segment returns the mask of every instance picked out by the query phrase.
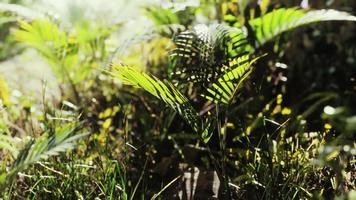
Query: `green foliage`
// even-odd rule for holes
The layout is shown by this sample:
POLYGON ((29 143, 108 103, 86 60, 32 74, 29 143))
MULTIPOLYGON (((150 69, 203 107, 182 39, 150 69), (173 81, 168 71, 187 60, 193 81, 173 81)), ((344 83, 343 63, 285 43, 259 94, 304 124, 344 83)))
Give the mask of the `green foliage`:
POLYGON ((206 84, 211 81, 215 81, 218 76, 224 71, 229 68, 232 60, 242 55, 244 55, 249 47, 246 37, 242 30, 224 25, 220 24, 215 24, 208 26, 201 24, 196 26, 191 30, 185 31, 179 34, 174 40, 177 48, 173 50, 171 57, 174 67, 174 74, 173 76, 181 82, 190 82, 206 84))
POLYGON ((164 82, 155 77, 139 71, 133 67, 129 67, 117 65, 113 64, 114 70, 111 74, 115 77, 127 84, 131 85, 135 87, 141 88, 147 91, 151 94, 160 99, 181 115, 192 128, 196 132, 202 134, 202 137, 205 142, 208 142, 210 137, 206 132, 207 131, 204 127, 203 123, 200 116, 190 104, 188 99, 176 88, 172 84, 168 82, 164 82))
MULTIPOLYGON (((243 87, 243 83, 253 70, 251 66, 258 58, 249 44, 255 41, 248 41, 246 34, 242 29, 219 24, 207 25, 197 25, 191 30, 181 32, 173 39, 176 47, 171 54, 171 61, 173 68, 173 79, 180 87, 193 90, 199 94, 202 88, 207 87, 206 94, 202 94, 206 99, 216 104, 217 108, 215 114, 207 117, 216 124, 219 141, 219 149, 222 156, 216 159, 209 150, 210 157, 213 161, 214 168, 219 174, 220 181, 228 188, 230 181, 225 173, 226 157, 226 138, 229 112, 224 110, 220 111, 218 106, 222 104, 228 106, 233 105, 233 98, 239 88, 243 87), (189 88, 189 83, 195 83, 189 88)), ((303 165, 304 171, 295 176, 302 176, 313 173, 313 166, 308 162, 316 156, 316 150, 324 138, 317 138, 310 144, 305 137, 286 138, 284 125, 274 121, 276 114, 288 115, 288 108, 282 110, 280 97, 277 95, 277 105, 271 113, 265 115, 261 112, 247 129, 247 135, 240 136, 249 141, 249 135, 262 127, 266 129, 266 121, 280 126, 271 133, 267 132, 267 142, 262 142, 263 136, 253 152, 247 151, 253 154, 254 160, 250 160, 250 167, 239 166, 245 174, 235 179, 240 185, 244 183, 240 180, 246 180, 248 184, 267 188, 263 194, 257 197, 269 199, 274 197, 272 186, 277 184, 278 178, 274 179, 275 175, 283 177, 285 183, 281 189, 283 198, 306 196, 310 198, 314 195, 303 186, 290 189, 294 182, 287 178, 283 173, 294 173, 294 167, 299 168, 303 165), (316 145, 311 152, 302 145, 316 145), (259 152, 261 141, 267 156, 259 152), (291 142, 292 139, 303 140, 301 146, 297 143, 291 142), (275 134, 281 135, 276 139, 271 136, 275 134), (292 160, 286 163, 282 160, 292 160)), ((294 8, 287 9, 283 8, 262 15, 261 17, 252 19, 248 23, 252 30, 253 37, 260 46, 284 32, 312 22, 335 20, 344 20, 355 21, 354 17, 346 13, 333 10, 307 11, 294 8)), ((188 97, 182 101, 169 91, 175 91, 158 79, 139 72, 127 67, 116 67, 116 72, 126 74, 126 76, 115 76, 127 83, 144 89, 165 102, 178 112, 190 123, 182 112, 183 106, 178 108, 170 102, 177 102, 181 105, 188 101, 188 97)), ((328 97, 316 103, 299 116, 300 120, 310 115, 324 102, 333 99, 328 97)), ((296 181, 307 185, 306 178, 301 178, 296 181)), ((268 9, 265 4, 263 14, 268 9)), ((193 109, 190 105, 188 111, 193 109)), ((165 83, 173 87, 171 83, 165 83)), ((268 111, 270 105, 266 105, 268 111)))
POLYGON ((84 67, 79 65, 79 56, 77 53, 78 49, 78 45, 75 40, 71 39, 69 35, 65 32, 61 30, 58 26, 49 20, 43 20, 39 21, 35 21, 30 24, 26 22, 21 22, 20 25, 21 29, 15 35, 17 40, 24 43, 29 46, 34 48, 40 52, 50 63, 54 72, 57 76, 61 82, 66 81, 73 81, 75 83, 80 81, 84 79, 87 75, 89 71, 89 67, 84 67))
POLYGON ((15 33, 15 36, 17 40, 37 50, 47 59, 51 66, 54 73, 61 82, 70 82, 77 83, 88 77, 89 73, 93 66, 86 56, 89 53, 96 51, 96 49, 87 49, 92 47, 82 44, 87 44, 97 36, 94 37, 95 31, 91 33, 92 32, 78 30, 77 36, 71 34, 62 30, 57 24, 47 19, 45 20, 36 20, 30 23, 24 22, 20 22, 20 30, 15 33), (79 56, 85 57, 83 59, 79 56))
POLYGON ((32 19, 44 17, 39 13, 35 12, 28 8, 18 5, 14 4, 0 3, 0 57, 0 61, 6 60, 7 58, 12 57, 20 53, 21 49, 13 38, 11 33, 11 29, 15 27, 19 19, 32 19))
POLYGON ((13 180, 14 176, 20 171, 26 169, 30 165, 41 159, 46 159, 50 156, 58 155, 59 152, 63 152, 69 149, 74 148, 74 142, 79 139, 89 134, 87 133, 77 134, 79 128, 72 125, 74 124, 68 124, 64 126, 56 127, 53 133, 49 132, 44 133, 41 137, 35 139, 31 138, 27 139, 22 139, 21 142, 17 141, 16 139, 6 135, 1 135, 0 140, 0 147, 4 148, 8 150, 12 153, 14 160, 11 164, 9 170, 1 173, 0 178, 0 186, 3 187, 8 183, 13 180), (22 143, 21 145, 18 143, 22 143))
MULTIPOLYGON (((147 91, 167 104, 182 116, 193 129, 196 132, 201 135, 204 142, 207 143, 212 135, 212 130, 210 130, 210 123, 212 119, 207 115, 207 120, 204 121, 197 111, 190 105, 188 98, 183 95, 171 82, 164 82, 155 77, 139 71, 136 68, 117 65, 113 64, 114 70, 111 74, 126 84, 141 88, 147 91)), ((250 60, 249 56, 242 56, 230 61, 226 70, 220 69, 221 77, 217 80, 218 82, 212 84, 211 88, 207 89, 207 95, 202 95, 203 97, 216 103, 221 103, 228 104, 232 100, 237 89, 242 86, 242 82, 248 77, 250 71, 250 67, 258 58, 250 60)), ((190 71, 190 77, 197 76, 194 72, 190 71)), ((181 59, 185 55, 179 54, 174 54, 181 59)), ((211 75, 207 71, 204 75, 211 75)), ((203 69, 202 65, 200 68, 203 69)))
POLYGON ((249 56, 242 56, 230 62, 230 67, 224 73, 220 78, 218 78, 217 82, 212 84, 211 88, 207 88, 207 95, 202 96, 206 98, 217 104, 221 103, 228 104, 233 98, 237 90, 241 87, 244 80, 250 75, 251 71, 251 66, 258 58, 250 60, 249 56))
POLYGON ((172 10, 168 9, 162 10, 164 9, 153 7, 147 9, 147 13, 148 17, 152 18, 156 25, 162 25, 175 24, 179 24, 179 20, 178 16, 173 13, 172 10))
POLYGON ((309 11, 297 8, 282 8, 271 11, 265 14, 260 17, 253 19, 248 22, 254 32, 254 36, 260 46, 269 41, 273 39, 280 34, 286 31, 289 31, 304 25, 317 22, 328 21, 356 21, 356 17, 349 14, 348 13, 330 9, 326 10, 309 10, 309 11))
MULTIPOLYGON (((160 5, 145 7, 145 21, 140 23, 136 16, 109 27, 102 25, 75 7, 70 13, 84 17, 72 23, 65 23, 17 5, 0 4, 0 51, 5 52, 15 44, 23 49, 33 48, 47 61, 58 80, 59 96, 53 95, 42 86, 42 98, 36 93, 26 93, 13 82, 11 76, 0 76, 0 187, 4 199, 117 199, 156 198, 169 199, 182 198, 211 199, 322 199, 345 198, 354 196, 355 140, 354 78, 352 74, 356 49, 353 23, 331 23, 326 26, 312 26, 280 39, 280 34, 314 22, 339 20, 355 22, 355 17, 336 9, 352 9, 351 3, 339 1, 312 1, 310 8, 326 7, 334 9, 322 10, 305 10, 287 6, 295 5, 288 0, 279 5, 276 1, 265 0, 256 2, 248 0, 215 2, 202 0, 181 2, 165 1, 160 5), (118 44, 122 37, 132 33, 131 25, 144 28, 130 39, 118 44), (92 133, 87 139, 75 144, 78 139, 87 136, 83 131, 92 133), (76 150, 69 154, 61 153, 76 146, 76 150), (125 63, 112 65, 110 71, 106 68, 111 63, 125 63), (161 109, 164 102, 170 109, 161 109), (267 43, 276 39, 276 44, 267 43), (153 23, 147 23, 147 16, 153 23)), ((12 63, 14 54, 1 53, 1 59, 12 63)), ((20 54, 15 58, 32 67, 36 67, 20 54)))

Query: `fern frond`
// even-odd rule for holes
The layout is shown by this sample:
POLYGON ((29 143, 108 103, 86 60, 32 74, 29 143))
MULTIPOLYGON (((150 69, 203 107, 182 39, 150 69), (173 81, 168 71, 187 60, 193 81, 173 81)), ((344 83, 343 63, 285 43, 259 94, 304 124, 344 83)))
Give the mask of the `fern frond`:
MULTIPOLYGON (((4 184, 11 180, 18 172, 24 169, 30 165, 42 159, 46 159, 50 156, 56 155, 61 152, 74 148, 75 145, 74 142, 79 139, 89 134, 88 133, 76 134, 78 131, 78 126, 73 127, 72 123, 64 126, 58 127, 53 134, 45 133, 40 137, 35 139, 31 138, 24 146, 20 151, 14 151, 17 155, 16 158, 11 165, 9 171, 4 173, 0 174, 0 187, 4 186, 4 184)), ((5 143, 13 147, 11 140, 7 137, 0 137, 0 143, 5 143)))
POLYGON ((57 24, 54 23, 49 20, 36 20, 31 23, 28 23, 24 21, 19 21, 19 25, 21 29, 15 32, 15 36, 16 40, 36 49, 46 57, 52 61, 56 61, 60 56, 66 52, 63 52, 67 42, 68 38, 67 34, 65 32, 61 31, 57 24))
POLYGON ((186 97, 171 83, 167 81, 162 81, 152 75, 149 75, 134 68, 120 65, 113 64, 114 71, 109 73, 120 80, 125 84, 131 85, 138 88, 142 88, 154 96, 158 98, 164 102, 170 107, 174 110, 192 127, 195 132, 203 134, 201 136, 206 143, 210 137, 205 131, 205 127, 203 125, 202 120, 198 113, 191 105, 186 97))
POLYGON ((280 8, 264 15, 258 18, 253 19, 248 22, 251 27, 258 42, 260 46, 261 45, 272 39, 276 36, 286 31, 308 24, 316 22, 325 21, 356 21, 356 17, 344 12, 331 9, 316 10, 312 10, 308 11, 302 9, 296 8, 280 8))
POLYGON ((174 40, 177 47, 171 54, 171 58, 174 65, 174 77, 179 80, 190 81, 197 83, 207 83, 215 80, 215 78, 219 76, 221 72, 225 70, 223 66, 228 66, 229 61, 246 53, 246 49, 248 48, 248 43, 244 32, 240 29, 221 24, 216 24, 208 26, 200 24, 194 27, 193 30, 185 31, 179 34, 174 40))
POLYGON ((249 55, 245 55, 231 61, 230 64, 231 68, 225 71, 225 73, 209 88, 207 88, 206 94, 201 95, 205 98, 217 104, 223 103, 224 104, 228 104, 233 98, 236 92, 240 87, 243 81, 248 77, 251 72, 251 66, 254 62, 260 58, 260 57, 255 58, 251 60, 249 55))
POLYGON ((101 31, 94 29, 90 32, 90 31, 79 28, 76 31, 76 35, 69 34, 68 31, 63 30, 60 25, 48 19, 44 19, 40 20, 35 20, 30 23, 22 21, 19 23, 20 29, 15 32, 14 35, 16 40, 36 50, 43 55, 49 63, 54 74, 62 82, 70 82, 74 84, 81 82, 84 79, 88 77, 95 61, 96 60, 89 60, 88 55, 92 56, 93 52, 97 52, 95 48, 99 48, 97 43, 100 43, 96 40, 102 39, 108 35, 111 30, 101 31))
POLYGON ((36 20, 30 23, 22 21, 19 24, 21 29, 16 31, 14 35, 15 35, 16 40, 26 45, 35 49, 43 55, 47 60, 50 64, 54 73, 60 81, 64 81, 69 78, 73 79, 76 74, 80 73, 75 71, 80 69, 84 67, 78 67, 78 63, 79 59, 78 55, 73 50, 78 49, 77 44, 70 44, 70 40, 69 36, 65 31, 61 30, 59 26, 51 21, 47 19, 45 20, 36 20))
POLYGON ((149 75, 134 68, 120 65, 112 64, 115 71, 110 73, 115 77, 121 80, 126 84, 131 85, 138 88, 142 88, 154 96, 162 100, 181 115, 193 128, 195 130, 199 130, 199 123, 200 119, 198 114, 190 104, 188 99, 175 88, 172 84, 168 82, 164 82, 155 77, 156 76, 149 75))

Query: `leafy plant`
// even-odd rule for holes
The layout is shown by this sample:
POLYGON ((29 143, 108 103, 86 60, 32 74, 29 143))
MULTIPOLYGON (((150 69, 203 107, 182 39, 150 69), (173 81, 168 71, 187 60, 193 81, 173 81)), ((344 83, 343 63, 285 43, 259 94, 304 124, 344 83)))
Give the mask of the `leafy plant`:
POLYGON ((39 51, 48 61, 52 67, 53 72, 61 82, 68 82, 74 84, 78 83, 87 77, 96 64, 95 61, 104 55, 100 46, 94 46, 96 38, 104 37, 108 37, 109 30, 102 31, 98 30, 93 32, 86 31, 79 28, 77 30, 77 35, 64 31, 59 25, 47 19, 43 20, 36 20, 30 23, 25 22, 23 21, 19 23, 21 29, 14 34, 17 40, 39 51), (96 57, 90 59, 88 56, 93 54, 96 53, 96 57))
POLYGON ((174 78, 181 82, 191 82, 205 85, 206 87, 208 82, 215 81, 217 77, 230 68, 234 68, 231 65, 233 60, 247 53, 247 49, 249 48, 244 32, 240 29, 231 27, 221 24, 215 24, 208 26, 201 24, 194 26, 193 30, 183 31, 175 37, 174 41, 177 47, 171 52, 171 58, 173 65, 173 78, 174 78))
MULTIPOLYGON (((208 143, 214 131, 215 125, 217 124, 219 137, 225 134, 220 132, 223 130, 219 121, 219 111, 216 112, 216 115, 208 115, 205 117, 201 116, 190 104, 188 98, 183 95, 173 84, 167 81, 164 82, 153 76, 151 76, 132 67, 123 66, 114 64, 113 67, 112 75, 122 81, 126 84, 141 88, 147 91, 167 104, 182 116, 195 132, 199 134, 204 143, 208 143)), ((242 56, 232 60, 226 70, 221 70, 222 72, 219 76, 217 83, 212 84, 212 89, 208 89, 207 91, 210 95, 202 95, 209 100, 219 103, 229 104, 237 90, 250 73, 250 66, 259 58, 256 58, 251 61, 249 60, 249 56, 242 56)), ((228 189, 228 179, 225 173, 225 158, 222 159, 222 164, 220 165, 216 160, 212 153, 210 151, 210 157, 212 158, 215 168, 218 172, 220 180, 224 183, 224 187, 228 189)), ((222 151, 225 151, 224 139, 220 140, 222 151)))
MULTIPOLYGON (((215 170, 220 170, 219 177, 229 194, 229 178, 225 171, 226 165, 226 147, 227 111, 219 109, 220 105, 227 106, 231 105, 237 90, 243 86, 243 82, 251 73, 251 65, 261 57, 256 55, 255 50, 282 33, 313 22, 338 20, 355 21, 356 17, 350 15, 344 12, 333 10, 322 10, 308 11, 295 8, 282 8, 266 13, 260 17, 249 20, 246 25, 248 30, 248 34, 240 27, 231 27, 220 24, 194 26, 192 30, 184 31, 176 36, 173 40, 177 47, 172 51, 171 58, 173 73, 172 78, 176 86, 186 89, 192 84, 192 90, 200 92, 205 91, 200 95, 215 104, 216 112, 206 116, 204 122, 209 122, 208 128, 209 134, 203 133, 201 136, 206 144, 209 140, 215 127, 217 131, 220 145, 220 161, 215 166, 215 170)), ((114 64, 114 70, 111 74, 125 83, 145 90, 162 100, 181 115, 196 131, 207 130, 197 128, 195 121, 201 121, 204 116, 198 115, 191 105, 186 105, 190 97, 184 97, 172 83, 166 81, 164 82, 155 77, 146 74, 131 67, 119 66, 114 64), (194 117, 190 117, 192 112, 194 117)), ((274 170, 270 163, 275 162, 275 156, 267 158, 264 170, 271 170, 270 174, 262 179, 270 184, 268 188, 275 183, 269 181, 267 177, 273 177, 273 173, 282 173, 274 170)), ((285 143, 278 144, 269 137, 267 146, 272 146, 269 155, 276 154, 275 148, 285 143)), ((305 188, 300 188, 293 194, 296 195, 305 188)), ((266 194, 273 196, 273 190, 266 194)), ((266 172, 261 169, 261 175, 266 172)), ((259 170, 257 164, 255 170, 259 170)), ((270 199, 270 196, 262 196, 270 199)), ((310 193, 306 192, 310 198, 310 193)))
MULTIPOLYGON (((351 72, 355 63, 354 26, 350 23, 331 24, 327 26, 310 27, 288 37, 279 37, 284 33, 312 23, 337 20, 355 21, 355 16, 336 10, 312 10, 282 7, 297 2, 293 1, 220 1, 194 1, 185 2, 163 1, 161 5, 146 7, 145 19, 141 24, 132 17, 127 24, 123 21, 108 27, 86 15, 78 21, 76 17, 82 9, 73 4, 69 12, 76 21, 67 23, 38 12, 16 5, 0 4, 0 36, 0 50, 7 64, 13 54, 6 51, 15 44, 22 49, 33 48, 44 58, 59 81, 60 97, 53 96, 54 109, 47 107, 47 96, 41 102, 30 94, 15 90, 11 77, 1 76, 0 81, 0 187, 4 198, 59 199, 95 199, 175 198, 262 199, 330 199, 353 194, 355 146, 353 141, 355 129, 354 98, 354 78, 351 72), (44 162, 40 161, 72 148, 78 139, 86 136, 84 129, 92 133, 86 142, 79 143, 75 153, 56 156, 44 162), (122 35, 132 34, 130 24, 143 29, 119 45, 122 35), (77 127, 76 120, 85 121, 77 127), (153 24, 146 22, 148 16, 153 24), (149 94, 157 99, 151 101, 149 94), (165 104, 170 109, 161 109, 165 104)), ((317 4, 336 9, 354 9, 345 1, 313 1, 311 7, 317 4)), ((14 59, 22 62, 21 54, 14 59)))
POLYGON ((38 138, 26 138, 19 140, 10 136, 3 134, 0 137, 0 145, 1 149, 5 149, 9 151, 14 159, 9 168, 5 172, 1 172, 0 177, 0 188, 3 188, 7 184, 12 181, 15 175, 20 171, 26 169, 30 165, 42 159, 46 159, 50 156, 58 155, 61 152, 63 152, 69 149, 73 149, 75 145, 74 142, 79 139, 89 134, 86 133, 77 134, 79 127, 72 124, 67 124, 66 126, 56 127, 56 130, 52 133, 49 131, 45 133, 38 138))

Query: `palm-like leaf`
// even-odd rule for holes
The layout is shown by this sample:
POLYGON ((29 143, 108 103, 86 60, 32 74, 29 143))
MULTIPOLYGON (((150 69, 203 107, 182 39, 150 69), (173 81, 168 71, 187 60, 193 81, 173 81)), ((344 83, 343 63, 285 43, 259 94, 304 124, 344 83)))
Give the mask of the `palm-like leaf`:
POLYGON ((23 21, 19 23, 21 29, 15 32, 15 36, 16 40, 33 48, 40 52, 47 60, 50 64, 54 73, 60 81, 66 81, 69 79, 75 83, 77 83, 82 80, 89 74, 90 70, 89 66, 83 64, 83 62, 81 66, 78 52, 79 46, 78 41, 60 28, 59 25, 47 19, 45 20, 36 20, 30 23, 25 22, 23 21))
POLYGON ((201 119, 198 112, 193 108, 186 97, 175 87, 170 83, 166 81, 165 82, 160 80, 154 76, 149 75, 134 68, 120 65, 113 64, 114 71, 110 73, 115 77, 122 81, 126 84, 131 85, 135 87, 141 88, 145 90, 154 96, 160 99, 181 115, 186 122, 192 127, 194 131, 199 132, 206 143, 210 137, 206 132, 201 119))
POLYGON ((240 88, 242 83, 248 76, 251 72, 251 66, 259 57, 251 60, 249 55, 245 55, 231 61, 229 64, 231 67, 225 71, 223 75, 221 75, 215 83, 213 83, 211 87, 207 89, 207 93, 201 96, 205 97, 205 98, 212 101, 217 104, 221 103, 228 104, 233 98, 238 88, 240 88))
POLYGON ((327 21, 340 21, 338 20, 347 21, 356 21, 356 17, 349 14, 348 13, 330 9, 317 10, 313 10, 309 11, 301 9, 295 8, 280 8, 264 15, 258 18, 253 19, 248 22, 251 27, 258 42, 260 46, 261 45, 268 41, 272 39, 276 36, 284 32, 298 27, 304 25, 309 24, 314 22, 327 21))
POLYGON ((39 20, 35 20, 30 23, 22 21, 19 23, 20 29, 16 31, 14 35, 16 40, 26 45, 35 49, 43 55, 50 64, 54 73, 60 81, 64 82, 68 81, 72 84, 77 84, 89 76, 92 69, 97 66, 101 60, 105 58, 105 48, 104 41, 109 37, 112 32, 121 26, 120 24, 115 24, 110 27, 88 26, 77 26, 74 34, 64 29, 58 23, 48 19, 43 19, 39 20))
POLYGON ((71 149, 75 146, 74 142, 80 138, 81 138, 89 134, 88 133, 76 134, 78 130, 78 127, 74 127, 70 124, 60 127, 56 129, 55 133, 51 134, 47 133, 36 139, 31 138, 24 146, 20 151, 16 150, 13 143, 11 138, 4 136, 0 137, 0 143, 9 145, 0 145, 3 147, 8 149, 12 151, 14 156, 16 155, 16 158, 13 163, 12 163, 8 172, 2 173, 0 175, 0 187, 4 186, 4 184, 11 180, 16 173, 41 159, 45 159, 52 155, 56 155, 61 152, 71 149))
POLYGON ((249 47, 244 33, 241 29, 235 28, 220 24, 215 24, 208 26, 200 24, 194 27, 193 30, 185 31, 179 34, 174 40, 177 47, 172 53, 171 56, 174 67, 174 77, 181 81, 191 81, 195 83, 208 83, 215 80, 225 69, 223 68, 229 65, 229 61, 246 53, 246 49, 249 47))

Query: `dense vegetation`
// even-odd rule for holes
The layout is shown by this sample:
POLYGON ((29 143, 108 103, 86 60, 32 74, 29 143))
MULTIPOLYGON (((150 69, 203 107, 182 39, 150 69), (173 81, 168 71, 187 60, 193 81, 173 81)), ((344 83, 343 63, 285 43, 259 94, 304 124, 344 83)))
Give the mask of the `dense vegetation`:
POLYGON ((94 10, 85 10, 85 3, 71 3, 65 15, 42 1, 8 0, 0 5, 0 199, 356 199, 356 139, 356 33, 356 2, 339 0, 321 1, 275 1, 271 0, 157 1, 136 4, 106 0, 98 4, 119 12, 135 4, 129 16, 116 17, 107 10, 96 15, 94 10))

